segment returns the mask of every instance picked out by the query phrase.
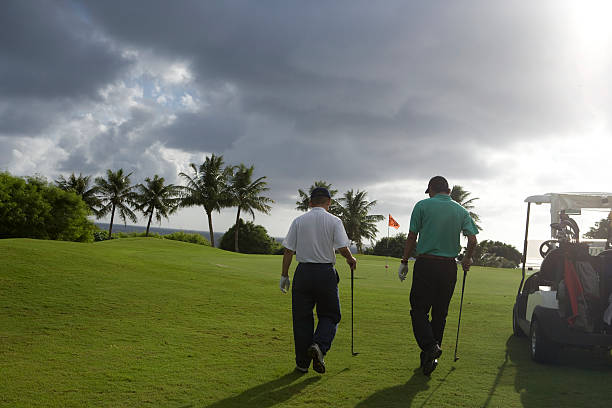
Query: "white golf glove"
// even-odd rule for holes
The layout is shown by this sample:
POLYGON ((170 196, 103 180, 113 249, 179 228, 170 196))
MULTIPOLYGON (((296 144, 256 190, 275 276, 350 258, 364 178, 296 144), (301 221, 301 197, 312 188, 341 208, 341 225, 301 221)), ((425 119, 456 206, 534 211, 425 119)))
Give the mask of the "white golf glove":
POLYGON ((280 289, 283 293, 287 293, 289 289, 290 285, 290 280, 288 276, 281 276, 280 281, 280 285, 279 283, 280 289))
POLYGON ((400 263, 400 265, 398 269, 398 274, 399 280, 403 282, 405 279, 409 270, 408 265, 409 264, 400 263))

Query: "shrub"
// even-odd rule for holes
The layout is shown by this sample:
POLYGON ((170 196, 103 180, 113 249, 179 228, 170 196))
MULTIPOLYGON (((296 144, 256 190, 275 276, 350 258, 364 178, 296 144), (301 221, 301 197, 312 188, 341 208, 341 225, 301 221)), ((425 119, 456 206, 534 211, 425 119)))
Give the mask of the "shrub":
MULTIPOLYGON (((276 250, 278 250, 278 246, 275 240, 268 235, 266 229, 260 225, 255 225, 252 221, 245 222, 240 219, 239 222, 239 248, 241 253, 264 254, 271 254, 276 250)), ((221 240, 220 248, 225 250, 234 251, 235 248, 234 237, 236 225, 234 225, 224 234, 221 240)))
POLYGON ((210 242, 205 238, 201 235, 197 233, 187 233, 180 231, 179 231, 161 236, 162 238, 167 239, 174 240, 208 246, 210 246, 210 242))
MULTIPOLYGON (((393 237, 386 237, 376 242, 376 243, 372 249, 367 251, 367 254, 382 256, 389 256, 402 259, 406 243, 407 235, 404 233, 399 233, 393 237)), ((416 253, 414 250, 410 257, 415 257, 416 253)))
POLYGON ((99 230, 94 231, 93 235, 94 239, 94 242, 104 241, 108 239, 108 232, 109 231, 97 229, 99 230))
POLYGON ((158 238, 162 239, 162 235, 155 233, 149 232, 148 236, 147 237, 146 232, 131 232, 127 235, 129 235, 129 237, 139 237, 158 238))
MULTIPOLYGON (((514 246, 497 241, 483 240, 476 247, 472 256, 474 265, 479 266, 507 268, 514 268, 518 266, 522 259, 522 255, 514 246)), ((458 258, 462 259, 464 253, 458 258)))
POLYGON ((95 228, 92 222, 87 219, 88 208, 81 198, 74 193, 61 190, 40 177, 30 177, 25 179, 12 176, 8 173, 0 173, 0 229, 2 237, 50 239, 59 240, 85 242, 92 242, 95 228))
MULTIPOLYGON (((116 232, 112 234, 112 238, 115 239, 126 238, 145 237, 147 232, 116 232)), ((94 233, 94 242, 104 241, 108 239, 108 230, 102 230, 98 228, 94 233)), ((163 238, 160 234, 150 232, 148 237, 153 238, 163 238)))
POLYGON ((284 247, 281 243, 275 240, 274 240, 271 253, 275 255, 283 255, 284 253, 285 248, 284 247))

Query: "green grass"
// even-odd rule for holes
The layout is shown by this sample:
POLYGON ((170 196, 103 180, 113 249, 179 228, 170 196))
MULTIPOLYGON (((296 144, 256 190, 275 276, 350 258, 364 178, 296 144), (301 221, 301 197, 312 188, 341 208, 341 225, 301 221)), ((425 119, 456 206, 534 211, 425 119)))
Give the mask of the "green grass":
POLYGON ((343 262, 338 265, 343 316, 334 345, 327 357, 328 372, 322 376, 312 372, 301 377, 294 372, 290 295, 282 295, 277 287, 282 257, 235 254, 204 246, 165 240, 137 238, 90 244, 28 240, 1 240, 0 250, 0 406, 115 407, 243 407, 296 406, 321 407, 609 407, 612 364, 610 357, 579 350, 566 351, 559 365, 541 366, 530 361, 526 339, 511 338, 511 310, 521 271, 473 267, 466 284, 458 363, 453 358, 461 284, 459 280, 449 314, 443 353, 439 367, 429 380, 418 371, 418 351, 412 333, 409 311, 409 280, 401 284, 396 276, 397 259, 385 270, 385 258, 360 256, 355 282, 355 348, 359 356, 350 356, 350 272, 343 262))

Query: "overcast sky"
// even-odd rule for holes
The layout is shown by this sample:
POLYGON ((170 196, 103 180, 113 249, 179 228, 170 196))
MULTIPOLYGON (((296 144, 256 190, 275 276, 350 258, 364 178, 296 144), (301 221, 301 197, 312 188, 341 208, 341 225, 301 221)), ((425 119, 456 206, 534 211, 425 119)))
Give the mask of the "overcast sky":
MULTIPOLYGON (((41 174, 51 179, 74 172, 97 176, 107 169, 132 171, 134 183, 158 173, 171 183, 181 183, 177 174, 212 153, 224 156, 226 163, 254 165, 256 176, 266 176, 275 203, 271 215, 257 215, 255 222, 264 225, 272 236, 283 236, 296 213, 297 188, 307 189, 315 180, 326 180, 342 193, 350 189, 366 190, 380 215, 391 213, 407 233, 412 206, 423 197, 429 177, 439 174, 480 198, 475 203, 483 229, 479 239, 496 239, 522 247, 526 196, 560 191, 610 191, 612 84, 611 4, 607 1, 465 1, 459 2, 357 1, 140 1, 8 1, 0 3, 0 169, 19 175, 41 174)), ((183 210, 161 226, 202 230, 208 229, 203 209, 183 210)), ((234 208, 213 217, 215 229, 223 232, 234 223, 234 208)), ((546 238, 547 210, 541 211, 543 227, 532 233, 546 238)), ((380 222, 380 237, 387 234, 386 222, 380 222)))

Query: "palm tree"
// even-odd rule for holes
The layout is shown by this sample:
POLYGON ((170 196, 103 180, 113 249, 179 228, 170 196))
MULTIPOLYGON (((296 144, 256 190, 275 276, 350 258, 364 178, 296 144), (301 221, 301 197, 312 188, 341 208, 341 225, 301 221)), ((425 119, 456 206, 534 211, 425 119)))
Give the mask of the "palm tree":
POLYGON ((463 189, 463 187, 459 185, 453 185, 452 189, 450 194, 451 198, 465 208, 469 213, 476 226, 479 231, 483 229, 477 224, 481 221, 479 217, 475 212, 471 211, 474 209, 473 201, 480 199, 476 197, 470 198, 471 193, 463 189))
POLYGON ((100 201, 96 195, 96 187, 89 188, 91 176, 84 176, 80 173, 77 177, 73 172, 66 180, 62 174, 55 182, 60 189, 67 191, 71 191, 78 195, 85 202, 92 214, 97 215, 97 208, 101 205, 100 201))
POLYGON ((178 187, 172 184, 164 185, 165 179, 156 174, 153 179, 147 177, 144 184, 138 184, 136 187, 137 191, 135 200, 137 203, 136 209, 140 211, 146 216, 148 215, 148 221, 145 236, 148 236, 150 225, 154 214, 157 221, 161 223, 163 217, 169 220, 169 215, 174 213, 177 210, 180 199, 179 197, 180 191, 178 187))
POLYGON ((301 189, 298 189, 298 201, 296 201, 296 209, 305 212, 309 210, 310 194, 314 189, 318 187, 322 187, 328 189, 330 193, 332 200, 329 211, 332 215, 340 216, 341 208, 337 202, 334 198, 335 194, 337 194, 338 190, 332 189, 332 185, 322 180, 317 181, 308 189, 308 193, 301 189))
POLYGON ((137 217, 130 207, 136 205, 135 200, 136 197, 129 179, 132 173, 125 175, 122 168, 116 172, 112 172, 109 168, 106 175, 106 179, 98 176, 95 180, 97 196, 101 203, 98 213, 98 218, 111 214, 109 229, 108 231, 109 239, 111 239, 114 220, 115 211, 119 210, 119 216, 125 223, 128 218, 133 222, 137 222, 137 217))
POLYGON ((255 216, 254 211, 258 211, 268 215, 272 207, 267 204, 275 202, 271 199, 260 194, 269 190, 265 181, 266 177, 264 176, 252 181, 254 166, 246 167, 243 163, 234 168, 229 188, 232 204, 238 208, 235 227, 234 242, 235 252, 239 252, 238 238, 239 234, 239 225, 241 210, 249 213, 254 220, 255 216))
POLYGON ((217 156, 213 154, 206 158, 203 164, 197 166, 193 163, 189 164, 192 171, 192 176, 182 172, 178 175, 186 180, 187 185, 181 187, 182 197, 180 205, 183 207, 202 206, 204 209, 208 219, 211 246, 215 247, 212 219, 212 211, 220 212, 221 208, 227 207, 231 203, 227 190, 227 181, 231 173, 232 168, 223 168, 224 163, 223 156, 217 156))
POLYGON ((382 215, 369 215, 370 210, 376 205, 376 200, 369 202, 367 200, 367 192, 358 190, 355 192, 349 189, 340 200, 342 203, 340 206, 340 217, 342 220, 349 239, 356 244, 358 253, 363 253, 363 245, 362 241, 365 239, 374 239, 378 230, 375 223, 386 218, 382 215))

